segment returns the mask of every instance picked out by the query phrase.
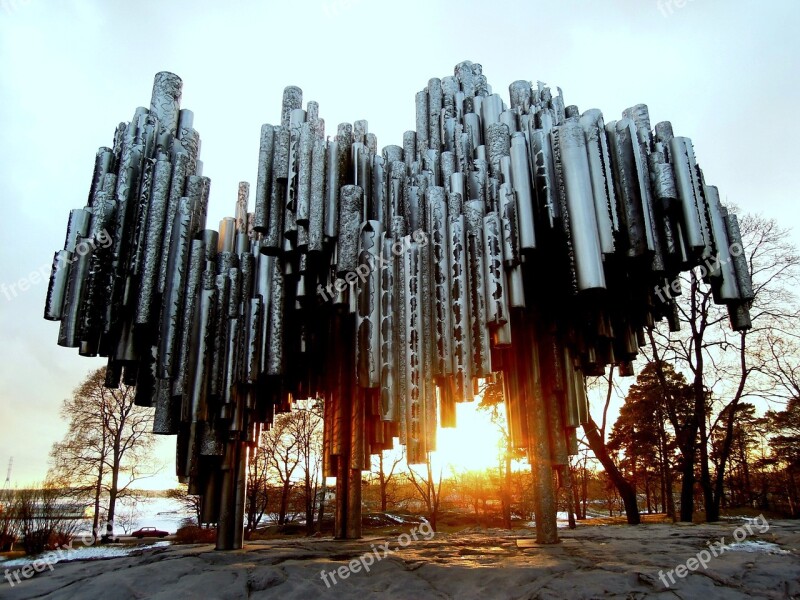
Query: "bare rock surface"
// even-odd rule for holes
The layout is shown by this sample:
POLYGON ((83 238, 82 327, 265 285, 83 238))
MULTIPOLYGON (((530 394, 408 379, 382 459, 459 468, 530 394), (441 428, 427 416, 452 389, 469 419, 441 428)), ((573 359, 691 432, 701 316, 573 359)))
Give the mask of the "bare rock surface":
POLYGON ((64 562, 11 588, 5 579, 0 582, 0 599, 105 599, 152 598, 161 600, 267 598, 297 599, 318 598, 393 598, 404 599, 451 598, 459 600, 497 598, 699 598, 703 600, 749 598, 800 598, 800 521, 773 521, 763 534, 756 528, 739 543, 733 543, 737 522, 695 525, 587 526, 560 531, 562 542, 552 546, 535 545, 533 530, 476 529, 414 540, 402 537, 369 537, 356 541, 336 541, 329 538, 286 539, 251 542, 241 551, 217 552, 209 545, 176 546, 150 549, 133 556, 103 560, 64 562), (729 547, 700 566, 671 582, 667 574, 722 540, 729 547))

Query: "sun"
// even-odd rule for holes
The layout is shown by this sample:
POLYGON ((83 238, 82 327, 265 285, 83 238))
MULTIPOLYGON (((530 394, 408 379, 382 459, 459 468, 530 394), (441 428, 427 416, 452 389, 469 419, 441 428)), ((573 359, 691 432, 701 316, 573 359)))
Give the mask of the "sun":
POLYGON ((488 468, 496 468, 501 461, 502 435, 497 425, 491 422, 489 412, 477 409, 479 403, 475 401, 456 404, 457 415, 456 428, 437 428, 437 450, 431 454, 432 467, 437 474, 442 466, 447 473, 451 468, 457 471, 482 471, 488 468))

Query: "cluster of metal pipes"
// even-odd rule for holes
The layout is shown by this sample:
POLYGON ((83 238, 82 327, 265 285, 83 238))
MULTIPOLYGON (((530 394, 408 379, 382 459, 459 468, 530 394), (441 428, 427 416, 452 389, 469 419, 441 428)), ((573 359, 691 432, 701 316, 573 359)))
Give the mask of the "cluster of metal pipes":
POLYGON ((324 398, 324 474, 337 478, 336 536, 346 538, 361 536, 361 476, 372 454, 391 448, 394 436, 406 447, 409 463, 422 463, 435 447, 437 425, 455 427, 456 403, 473 400, 479 381, 502 378, 512 445, 528 450, 535 483, 537 539, 544 543, 556 542, 554 472, 565 477, 568 454, 576 452, 576 428, 588 418, 583 376, 599 374, 611 363, 629 375, 645 329, 664 317, 677 329, 676 277, 716 255, 706 274, 718 302, 727 304, 734 329, 749 328, 748 306, 753 291, 741 246, 736 217, 722 208, 716 188, 706 185, 687 138, 674 137, 668 121, 651 126, 646 105, 636 105, 608 124, 598 109, 582 112, 542 85, 520 80, 509 85, 510 105, 489 88, 480 65, 466 61, 456 66, 453 76, 432 79, 416 96, 416 130, 405 132, 402 144, 379 148, 365 121, 339 124, 335 135, 328 138, 315 101, 304 105, 299 87, 285 88, 279 124, 262 126, 253 211, 249 212, 249 184, 240 183, 234 217, 222 219, 218 232, 205 228, 210 181, 203 176, 192 112, 179 108, 182 81, 173 73, 156 74, 150 108, 137 108, 132 121, 118 125, 112 146, 98 150, 87 205, 70 213, 65 246, 56 253, 44 318, 60 321, 59 344, 89 356, 108 356, 107 386, 136 385, 136 404, 155 407, 154 433, 177 435, 177 474, 203 501, 203 522, 218 522, 218 549, 241 547, 247 464, 275 413, 290 410, 293 398, 324 398))

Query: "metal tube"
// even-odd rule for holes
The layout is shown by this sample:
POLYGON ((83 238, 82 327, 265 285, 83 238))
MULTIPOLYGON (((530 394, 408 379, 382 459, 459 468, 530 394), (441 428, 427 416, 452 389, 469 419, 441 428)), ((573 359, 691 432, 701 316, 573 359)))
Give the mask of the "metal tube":
POLYGON ((448 222, 447 205, 444 187, 427 187, 426 193, 427 207, 427 229, 429 236, 432 268, 431 273, 431 290, 430 299, 432 310, 432 325, 434 334, 433 345, 433 376, 447 376, 453 373, 451 314, 452 310, 450 276, 450 261, 448 241, 448 222))
POLYGON ((392 251, 393 241, 385 232, 381 237, 380 288, 380 358, 381 418, 386 421, 397 421, 399 417, 398 394, 398 333, 396 305, 398 300, 397 295, 396 259, 392 251))
POLYGON ((424 462, 427 450, 425 446, 426 436, 425 384, 423 337, 426 333, 423 329, 421 286, 421 264, 419 247, 416 242, 412 241, 411 236, 406 236, 405 241, 407 248, 402 257, 404 268, 403 280, 405 296, 405 346, 403 351, 405 366, 405 389, 407 428, 406 437, 407 459, 410 465, 424 462))
POLYGON ((353 185, 346 185, 341 188, 340 196, 341 204, 339 212, 339 234, 337 240, 337 274, 343 274, 355 271, 358 264, 358 249, 359 237, 358 233, 362 218, 363 189, 359 186, 353 185))
POLYGON ((509 322, 508 293, 505 272, 503 265, 502 227, 499 216, 494 211, 484 217, 483 221, 484 271, 486 311, 486 320, 488 326, 497 328, 509 322))
POLYGON ((362 225, 360 234, 358 266, 356 270, 357 276, 356 351, 357 375, 358 383, 361 388, 380 388, 381 361, 380 350, 380 286, 379 257, 383 253, 380 245, 381 229, 379 221, 367 221, 362 225))
POLYGON ((316 138, 313 142, 310 184, 311 185, 308 230, 308 253, 322 252, 325 230, 325 199, 326 165, 327 160, 326 151, 327 147, 324 141, 316 138))
POLYGON ((570 122, 565 125, 555 128, 553 132, 554 141, 559 147, 559 155, 562 163, 571 238, 574 250, 578 290, 582 291, 606 287, 589 167, 584 130, 576 123, 570 122))
POLYGON ((471 316, 465 217, 462 215, 450 217, 449 226, 450 266, 452 314, 453 367, 456 401, 471 401, 473 397, 471 386, 473 369, 472 362, 472 349, 470 315, 471 316))

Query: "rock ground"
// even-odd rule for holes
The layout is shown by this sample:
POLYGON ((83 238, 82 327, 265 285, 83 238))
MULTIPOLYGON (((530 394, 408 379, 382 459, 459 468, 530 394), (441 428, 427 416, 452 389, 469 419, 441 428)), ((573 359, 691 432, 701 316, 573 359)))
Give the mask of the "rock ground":
POLYGON ((635 527, 617 526, 580 527, 575 530, 560 530, 561 543, 551 546, 535 545, 533 530, 471 530, 424 539, 420 534, 401 549, 398 536, 369 537, 356 541, 336 541, 326 538, 285 539, 251 542, 241 551, 217 552, 209 545, 174 546, 143 551, 139 555, 103 560, 65 562, 12 587, 4 580, 0 580, 0 599, 104 599, 153 598, 162 600, 268 598, 396 598, 400 599, 453 598, 458 600, 496 598, 699 598, 703 600, 747 598, 800 598, 800 521, 773 521, 763 535, 755 525, 742 548, 730 549, 666 588, 659 575, 696 556, 710 542, 730 542, 738 523, 687 525, 652 524, 635 527), (369 553, 387 543, 394 552, 371 565, 369 572, 353 572, 327 587, 319 572, 336 570, 369 553))

